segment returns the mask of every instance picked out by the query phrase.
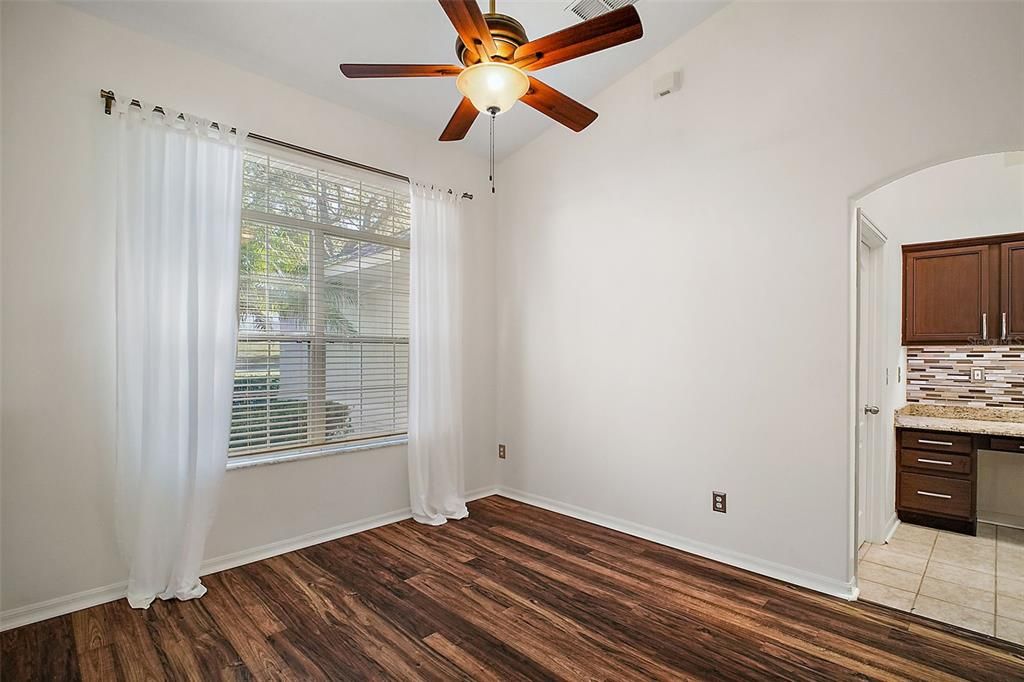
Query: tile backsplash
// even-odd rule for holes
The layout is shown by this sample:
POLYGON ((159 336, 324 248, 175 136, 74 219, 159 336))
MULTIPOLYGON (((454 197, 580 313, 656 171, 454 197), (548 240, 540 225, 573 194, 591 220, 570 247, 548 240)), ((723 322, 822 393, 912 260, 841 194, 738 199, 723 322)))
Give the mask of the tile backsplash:
POLYGON ((929 346, 907 348, 906 398, 909 403, 936 404, 953 404, 973 406, 1013 407, 1024 408, 1024 346, 929 346), (971 383, 971 371, 972 367, 984 367, 985 381, 971 383))

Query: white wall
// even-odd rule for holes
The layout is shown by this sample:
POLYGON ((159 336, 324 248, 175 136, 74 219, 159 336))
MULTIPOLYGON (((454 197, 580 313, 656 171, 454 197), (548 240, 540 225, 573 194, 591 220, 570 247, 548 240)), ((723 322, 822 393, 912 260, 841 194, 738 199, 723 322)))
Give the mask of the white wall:
POLYGON ((601 118, 580 136, 553 129, 507 160, 498 171, 499 439, 509 444, 508 460, 499 465, 504 486, 612 517, 840 592, 852 580, 850 345, 850 200, 883 182, 944 160, 1024 146, 1024 4, 974 3, 733 3, 589 102, 601 118), (653 78, 677 68, 684 72, 682 90, 657 102, 651 96, 653 78), (711 490, 729 493, 729 513, 711 512, 711 490))
MULTIPOLYGON (((901 339, 902 313, 902 245, 906 244, 1001 234, 1024 231, 1024 152, 981 155, 933 166, 890 183, 863 197, 857 204, 886 235, 887 241, 883 249, 883 289, 885 293, 885 319, 883 323, 886 353, 885 364, 892 369, 891 376, 896 377, 896 368, 901 367, 905 379, 906 355, 901 339)), ((983 517, 994 514, 1017 516, 1024 524, 1024 464, 1018 456, 984 452, 980 459, 978 492, 979 514, 983 517)), ((885 431, 884 474, 883 490, 888 494, 882 504, 890 515, 895 507, 895 431, 885 431)), ((882 413, 888 415, 906 403, 906 381, 892 381, 886 393, 882 413)))
MULTIPOLYGON (((203 56, 139 35, 58 4, 4 2, 2 7, 3 119, 3 204, 2 406, 2 609, 6 610, 122 581, 126 573, 116 550, 113 519, 114 409, 114 231, 110 145, 112 121, 103 115, 98 90, 105 87, 247 127, 266 135, 472 192, 465 338, 466 352, 466 487, 472 489, 494 485, 495 359, 493 204, 486 189, 486 161, 415 133, 403 131, 203 56)), ((408 507, 405 448, 392 448, 229 472, 218 515, 207 546, 207 557, 216 557, 408 507)))
MULTIPOLYGON (((839 585, 849 581, 849 212, 851 199, 891 178, 949 159, 1024 146, 1024 4, 739 3, 728 7, 590 102, 602 117, 581 136, 553 128, 498 169, 500 222, 494 238, 483 161, 215 61, 49 3, 4 3, 2 13, 3 122, 2 437, 2 606, 4 610, 116 582, 125 577, 113 536, 113 232, 108 119, 100 113, 97 89, 108 86, 222 120, 241 122, 264 134, 472 191, 476 241, 467 291, 467 489, 494 483, 495 391, 500 404, 498 434, 510 447, 500 480, 511 488, 575 505, 839 585), (652 78, 679 67, 685 72, 682 92, 652 101, 652 78), (730 492, 728 515, 710 513, 710 490, 730 492)), ((230 472, 207 553, 211 558, 398 509, 407 505, 403 448, 230 472)))

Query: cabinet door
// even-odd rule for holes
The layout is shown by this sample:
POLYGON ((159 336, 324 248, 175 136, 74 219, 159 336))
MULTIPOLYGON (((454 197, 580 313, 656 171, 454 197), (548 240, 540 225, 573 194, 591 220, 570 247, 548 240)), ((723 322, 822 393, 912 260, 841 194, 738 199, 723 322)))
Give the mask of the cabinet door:
POLYGON ((986 331, 989 338, 999 335, 998 321, 995 317, 990 294, 995 288, 990 279, 993 273, 989 245, 983 245, 910 252, 904 254, 904 313, 903 338, 905 346, 920 343, 963 343, 976 342, 986 331))
POLYGON ((1003 330, 1003 323, 1002 316, 1006 315, 1006 336, 1011 338, 1024 339, 1024 241, 1005 242, 1001 246, 1001 275, 1000 317, 1000 334, 1003 330))

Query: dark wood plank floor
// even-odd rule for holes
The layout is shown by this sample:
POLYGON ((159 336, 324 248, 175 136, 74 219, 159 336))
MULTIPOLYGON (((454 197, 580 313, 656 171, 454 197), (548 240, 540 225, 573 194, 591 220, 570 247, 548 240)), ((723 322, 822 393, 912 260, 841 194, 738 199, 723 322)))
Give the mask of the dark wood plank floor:
POLYGON ((880 607, 833 599, 497 496, 470 504, 471 518, 436 528, 402 522, 203 578, 210 592, 199 601, 155 603, 148 611, 131 610, 123 600, 3 633, 0 663, 4 682, 19 680, 414 679, 446 680, 583 679, 919 679, 1024 680, 1024 648, 880 607))

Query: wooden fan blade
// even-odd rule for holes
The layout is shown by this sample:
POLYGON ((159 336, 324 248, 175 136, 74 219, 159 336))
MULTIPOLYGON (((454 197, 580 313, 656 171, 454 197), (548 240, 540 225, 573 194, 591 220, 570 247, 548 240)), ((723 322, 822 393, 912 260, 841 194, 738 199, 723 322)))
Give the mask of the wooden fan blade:
POLYGON ((525 70, 536 70, 638 39, 644 34, 639 15, 634 7, 630 5, 521 45, 514 53, 514 64, 525 70))
POLYGON ((479 113, 468 98, 463 98, 459 104, 443 132, 439 138, 440 141, 455 141, 463 139, 466 135, 474 122, 479 113))
POLYGON ((598 117, 597 113, 562 93, 547 85, 535 78, 529 77, 530 89, 520 100, 528 105, 574 131, 579 132, 588 126, 598 117))
POLYGON ((450 20, 464 44, 478 54, 482 61, 490 61, 492 56, 497 55, 497 49, 488 26, 481 12, 476 0, 439 0, 440 4, 450 20))
POLYGON ((394 64, 341 64, 340 69, 347 78, 389 78, 412 77, 444 77, 457 76, 464 68, 456 65, 416 65, 394 64))

